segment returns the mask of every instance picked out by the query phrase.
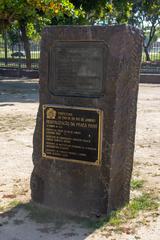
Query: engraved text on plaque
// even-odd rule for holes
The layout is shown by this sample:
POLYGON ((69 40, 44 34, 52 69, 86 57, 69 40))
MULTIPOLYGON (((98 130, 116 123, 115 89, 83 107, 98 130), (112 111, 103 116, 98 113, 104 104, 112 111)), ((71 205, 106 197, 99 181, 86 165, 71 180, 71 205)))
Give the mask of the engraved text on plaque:
POLYGON ((42 151, 43 157, 54 159, 59 159, 78 162, 79 161, 86 163, 99 164, 100 160, 101 134, 101 128, 102 114, 101 110, 95 109, 62 107, 51 105, 43 105, 43 138, 42 151))

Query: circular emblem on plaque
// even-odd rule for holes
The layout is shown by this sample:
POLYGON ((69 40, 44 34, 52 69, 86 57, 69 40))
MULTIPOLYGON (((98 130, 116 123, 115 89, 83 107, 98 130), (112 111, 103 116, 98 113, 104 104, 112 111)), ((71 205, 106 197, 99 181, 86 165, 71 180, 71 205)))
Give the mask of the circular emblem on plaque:
POLYGON ((56 117, 56 111, 52 108, 48 108, 46 113, 47 117, 47 119, 55 119, 56 117))

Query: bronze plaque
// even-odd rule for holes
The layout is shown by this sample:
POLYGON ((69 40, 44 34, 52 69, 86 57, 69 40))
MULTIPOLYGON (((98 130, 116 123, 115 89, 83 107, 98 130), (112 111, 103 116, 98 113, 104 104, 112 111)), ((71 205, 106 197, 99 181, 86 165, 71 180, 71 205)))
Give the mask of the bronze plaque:
POLYGON ((102 95, 103 85, 103 81, 105 73, 104 64, 105 60, 104 60, 106 53, 106 49, 105 45, 103 41, 97 41, 93 42, 93 41, 88 42, 74 41, 60 41, 56 42, 55 46, 50 49, 49 60, 49 88, 52 93, 56 95, 83 96, 90 96, 94 97, 102 95))
POLYGON ((92 109, 73 107, 69 107, 53 105, 43 105, 43 128, 42 151, 42 156, 46 158, 86 163, 91 164, 99 164, 101 157, 101 138, 102 116, 102 111, 97 109, 92 109))

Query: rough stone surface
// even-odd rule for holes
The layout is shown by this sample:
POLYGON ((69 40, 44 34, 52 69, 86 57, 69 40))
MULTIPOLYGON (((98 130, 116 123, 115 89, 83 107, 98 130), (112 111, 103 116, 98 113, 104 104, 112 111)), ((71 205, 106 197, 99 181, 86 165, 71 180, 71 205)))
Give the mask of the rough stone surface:
POLYGON ((31 178, 31 183, 32 199, 37 202, 41 203, 54 209, 57 211, 61 211, 76 215, 95 216, 107 215, 111 211, 123 206, 129 199, 130 181, 132 170, 134 146, 136 115, 138 86, 139 78, 139 71, 141 55, 142 38, 140 32, 136 29, 124 25, 111 27, 93 26, 94 27, 69 26, 49 27, 44 29, 41 46, 40 75, 40 102, 34 136, 34 146, 33 157, 34 169, 31 178), (56 160, 51 160, 42 158, 42 106, 45 104, 55 104, 68 106, 87 107, 101 109, 103 113, 102 161, 100 166, 81 164, 56 160), (104 95, 96 98, 88 97, 54 96, 48 89, 48 70, 49 48, 53 46, 56 41, 104 41, 108 48, 105 64, 105 71, 106 71, 103 88, 104 95))

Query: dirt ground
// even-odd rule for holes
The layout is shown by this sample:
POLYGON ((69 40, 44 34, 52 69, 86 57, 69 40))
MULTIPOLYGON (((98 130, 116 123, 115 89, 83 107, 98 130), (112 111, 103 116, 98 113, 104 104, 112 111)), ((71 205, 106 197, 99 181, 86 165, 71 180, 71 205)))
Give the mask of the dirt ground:
MULTIPOLYGON (((35 79, 30 80, 24 79, 9 79, 0 77, 0 170, 0 240, 37 240, 41 239, 50 240, 62 240, 66 239, 73 240, 133 240, 139 239, 144 240, 160 240, 160 213, 158 209, 156 212, 140 212, 138 216, 130 221, 125 226, 125 230, 120 232, 114 228, 105 226, 99 229, 94 229, 80 222, 72 220, 66 220, 61 224, 57 224, 57 221, 37 221, 34 217, 29 214, 29 210, 25 207, 30 201, 30 189, 29 185, 30 175, 33 167, 32 162, 32 139, 38 105, 38 81, 35 79), (17 207, 20 202, 22 207, 17 207)), ((140 84, 138 103, 138 109, 135 153, 134 162, 133 179, 144 180, 143 191, 149 191, 157 196, 160 195, 160 85, 144 84, 140 84)), ((137 194, 135 190, 130 196, 137 194)))

